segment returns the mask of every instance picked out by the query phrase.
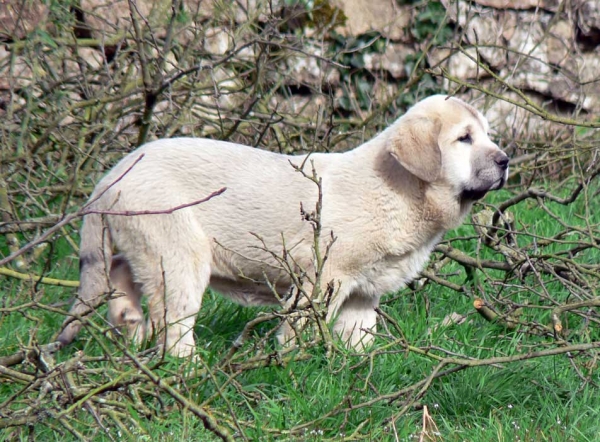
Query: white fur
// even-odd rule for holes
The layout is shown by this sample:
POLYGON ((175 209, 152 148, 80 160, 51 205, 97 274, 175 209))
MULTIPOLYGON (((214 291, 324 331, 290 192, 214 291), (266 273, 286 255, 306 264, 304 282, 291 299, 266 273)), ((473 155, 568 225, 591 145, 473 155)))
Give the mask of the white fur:
MULTIPOLYGON (((290 276, 265 249, 280 254, 285 244, 298 268, 309 272, 313 269, 313 234, 309 223, 300 218, 300 204, 308 211, 314 210, 318 187, 289 164, 302 165, 306 156, 285 156, 245 146, 205 139, 179 138, 150 142, 125 157, 98 185, 92 197, 94 210, 111 212, 130 211, 161 211, 200 199, 225 186, 227 191, 207 202, 167 214, 130 216, 86 215, 82 232, 82 285, 79 296, 88 304, 109 290, 105 277, 112 247, 121 253, 111 275, 119 290, 130 294, 131 300, 112 301, 110 319, 117 326, 125 325, 131 335, 143 330, 138 295, 143 292, 149 299, 150 327, 160 332, 167 326, 166 345, 175 355, 188 355, 194 350, 193 327, 207 285, 246 305, 278 303, 266 282, 276 286, 281 298, 287 297, 291 284, 290 276), (103 222, 108 228, 108 234, 101 234, 103 222)), ((447 230, 459 225, 473 203, 460 196, 464 189, 491 190, 502 187, 507 171, 497 163, 503 156, 487 136, 487 122, 476 110, 459 100, 436 95, 420 102, 379 136, 347 153, 312 153, 304 169, 310 176, 312 164, 323 183, 322 251, 332 231, 336 238, 322 276, 323 285, 332 280, 337 286, 327 320, 336 320, 334 331, 356 348, 370 340, 376 323, 375 308, 383 294, 399 290, 422 270, 433 248, 447 230), (471 144, 456 141, 468 129, 472 135, 471 144)), ((81 325, 74 321, 61 333, 61 340, 68 343, 81 325)), ((293 331, 287 324, 281 331, 282 342, 293 338, 293 331)), ((72 311, 82 312, 81 303, 72 311)))

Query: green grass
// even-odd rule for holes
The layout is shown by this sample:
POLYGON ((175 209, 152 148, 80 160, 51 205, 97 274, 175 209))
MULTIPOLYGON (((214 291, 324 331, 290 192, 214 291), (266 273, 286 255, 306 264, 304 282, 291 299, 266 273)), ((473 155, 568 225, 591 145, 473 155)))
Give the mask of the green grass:
MULTIPOLYGON (((520 354, 555 347, 552 337, 531 333, 527 327, 512 331, 475 315, 471 298, 430 282, 416 291, 406 290, 381 306, 393 321, 379 324, 380 335, 367 355, 339 350, 328 356, 322 344, 294 353, 306 357, 300 361, 288 356, 285 364, 277 361, 278 348, 271 339, 261 338, 277 325, 276 319, 259 325, 229 366, 219 364, 246 323, 258 316, 261 309, 240 307, 211 292, 207 293, 196 327, 199 361, 185 362, 168 357, 157 366, 158 356, 148 364, 187 399, 211 412, 218 422, 238 421, 247 440, 291 440, 306 441, 337 440, 410 441, 419 439, 425 405, 440 433, 440 441, 594 441, 600 439, 600 399, 596 386, 600 381, 593 353, 551 356, 500 365, 467 368, 435 379, 419 396, 414 392, 389 399, 396 393, 430 376, 438 363, 429 356, 403 350, 397 340, 402 336, 409 345, 421 348, 437 347, 460 357, 482 359, 520 354), (461 325, 439 326, 445 317, 454 312, 467 317, 461 325), (241 367, 253 358, 265 361, 264 355, 274 356, 268 366, 241 367)), ((68 422, 84 437, 99 440, 125 438, 137 440, 217 440, 191 412, 181 408, 172 397, 147 383, 134 396, 131 385, 100 394, 93 407, 101 407, 101 400, 114 401, 122 427, 104 415, 102 431, 93 415, 82 406, 73 410, 68 422)), ((520 318, 526 323, 548 324, 550 300, 538 295, 544 283, 556 303, 570 300, 565 287, 546 275, 541 282, 532 277, 520 286, 507 284, 503 289, 494 284, 505 278, 501 271, 479 273, 479 295, 500 301, 497 306, 507 309, 511 302, 530 303, 520 318)), ((115 343, 97 333, 82 332, 77 342, 57 354, 57 362, 68 361, 81 349, 88 358, 76 383, 84 387, 105 385, 120 376, 128 380, 140 372, 133 366, 102 357, 108 349, 115 357, 121 354, 115 343)), ((49 342, 63 317, 34 306, 28 310, 5 312, 0 316, 0 347, 4 356, 15 352, 21 344, 49 342)), ((2 277, 3 308, 10 308, 30 302, 67 308, 66 302, 72 295, 72 289, 30 284, 2 277)), ((0 440, 26 440, 32 433, 36 440, 71 440, 77 437, 62 428, 55 415, 45 415, 33 406, 40 419, 28 426, 7 428, 0 433, 0 440)), ((512 209, 519 231, 546 237, 554 236, 563 228, 533 202, 524 202, 512 209)), ((77 278, 75 255, 65 240, 58 240, 31 269, 59 278, 77 278)), ((39 387, 24 388, 24 384, 1 382, 0 415, 25 407, 39 394, 39 387)), ((598 327, 574 315, 569 315, 570 343, 585 343, 599 340, 598 327)), ((498 254, 463 238, 452 244, 472 256, 501 260, 498 254)), ((550 204, 555 214, 568 223, 584 226, 586 222, 573 215, 586 209, 580 203, 565 207, 550 204)), ((451 262, 439 271, 458 284, 469 283, 461 266, 451 262)), ((70 405, 51 395, 38 400, 51 410, 63 410, 70 405)), ((449 235, 448 239, 474 236, 473 226, 466 225, 449 235)), ((31 363, 12 368, 36 377, 42 375, 31 363)), ((598 262, 600 255, 596 250, 586 251, 580 261, 598 262)), ((554 253, 564 249, 565 245, 549 245, 542 253, 554 253)), ((525 233, 517 238, 522 247, 534 240, 525 233)), ((598 211, 590 211, 589 224, 600 221, 598 211)), ((487 201, 499 203, 509 195, 500 193, 487 201)), ((99 316, 95 322, 105 328, 99 316)))

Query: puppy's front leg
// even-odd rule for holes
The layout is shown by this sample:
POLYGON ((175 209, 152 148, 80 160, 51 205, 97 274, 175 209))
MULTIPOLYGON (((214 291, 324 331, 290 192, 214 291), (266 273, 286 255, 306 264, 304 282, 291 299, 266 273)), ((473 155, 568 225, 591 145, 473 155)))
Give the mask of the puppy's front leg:
POLYGON ((371 342, 373 338, 372 332, 376 331, 377 314, 375 310, 379 302, 378 298, 363 296, 356 294, 351 294, 348 298, 342 301, 339 307, 334 304, 330 310, 328 316, 328 321, 335 320, 334 331, 348 346, 360 351, 364 350, 371 342))
MULTIPOLYGON (((338 300, 345 300, 348 296, 348 286, 344 286, 340 281, 336 284, 324 283, 317 293, 311 283, 306 282, 301 290, 287 300, 284 306, 284 311, 290 312, 288 318, 283 322, 277 336, 279 343, 283 346, 289 346, 295 344, 299 338, 298 334, 302 333, 306 328, 311 317, 313 321, 316 321, 315 315, 319 315, 322 326, 328 327, 336 317, 332 312, 338 312, 338 300), (307 309, 313 308, 312 313, 307 309)), ((317 324, 311 324, 314 332, 318 332, 317 328, 317 324)))
POLYGON ((294 294, 284 302, 283 311, 289 315, 282 324, 277 334, 277 340, 282 347, 291 347, 298 343, 299 337, 298 335, 305 329, 307 322, 306 314, 301 310, 305 310, 310 304, 306 294, 311 293, 310 291, 294 289, 294 294))

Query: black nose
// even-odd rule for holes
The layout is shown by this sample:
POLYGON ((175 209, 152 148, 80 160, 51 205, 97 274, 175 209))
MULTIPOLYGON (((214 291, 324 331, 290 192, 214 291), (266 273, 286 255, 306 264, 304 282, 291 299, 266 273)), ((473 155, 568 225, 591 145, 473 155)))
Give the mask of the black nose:
POLYGON ((500 151, 494 155, 494 160, 497 165, 503 170, 507 169, 509 164, 509 160, 508 156, 504 153, 500 151))

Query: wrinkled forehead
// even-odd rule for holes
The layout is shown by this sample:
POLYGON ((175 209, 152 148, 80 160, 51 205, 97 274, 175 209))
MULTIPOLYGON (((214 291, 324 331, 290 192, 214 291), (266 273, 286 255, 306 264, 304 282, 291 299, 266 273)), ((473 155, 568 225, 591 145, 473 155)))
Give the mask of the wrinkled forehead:
POLYGON ((452 107, 451 118, 456 119, 456 124, 460 121, 464 121, 466 116, 473 124, 478 125, 481 130, 485 133, 488 133, 489 129, 489 124, 486 118, 477 110, 469 104, 457 99, 453 98, 449 98, 446 103, 452 107))

